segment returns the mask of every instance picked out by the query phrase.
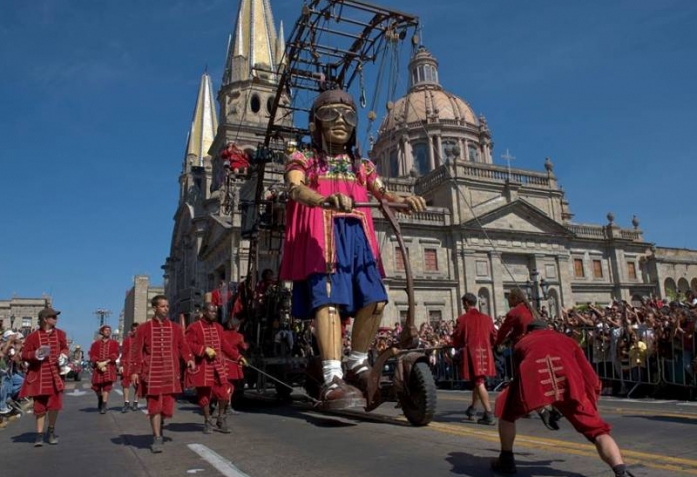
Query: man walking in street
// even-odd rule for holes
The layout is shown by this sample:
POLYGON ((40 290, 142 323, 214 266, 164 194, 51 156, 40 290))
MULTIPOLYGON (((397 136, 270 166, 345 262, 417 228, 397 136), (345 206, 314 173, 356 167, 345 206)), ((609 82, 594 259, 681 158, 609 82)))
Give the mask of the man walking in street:
POLYGON ((58 444, 58 438, 54 431, 59 411, 62 409, 62 400, 64 384, 59 372, 59 358, 63 355, 67 361, 69 350, 65 332, 56 328, 59 312, 50 307, 46 307, 39 312, 39 329, 28 336, 22 351, 22 360, 30 364, 20 394, 20 398, 32 397, 34 401, 33 411, 36 419, 36 432, 35 447, 41 447, 44 442, 44 433, 45 417, 48 412, 48 443, 52 445, 58 444))
POLYGON ((537 409, 551 404, 563 414, 576 430, 594 444, 601 459, 611 467, 617 477, 631 477, 625 466, 619 447, 610 435, 610 425, 600 418, 597 405, 601 387, 601 382, 576 342, 565 335, 549 329, 546 322, 536 320, 530 324, 525 335, 518 341, 514 348, 515 376, 508 387, 497 397, 496 413, 499 418, 500 455, 492 464, 492 470, 506 474, 516 473, 513 445, 516 435, 516 420, 537 409))
POLYGON ((452 337, 453 346, 461 349, 461 376, 466 381, 471 381, 473 385, 472 402, 466 411, 468 419, 473 420, 476 413, 476 405, 480 400, 484 408, 484 415, 477 422, 481 424, 494 425, 496 421, 491 411, 490 401, 486 387, 486 377, 492 377, 496 375, 492 347, 496 337, 496 332, 491 317, 482 313, 476 308, 477 298, 473 293, 467 293, 461 298, 465 313, 458 318, 456 328, 452 337))
POLYGON ((185 340, 182 328, 168 318, 169 306, 167 298, 163 295, 157 295, 150 301, 154 311, 154 317, 138 327, 132 349, 133 365, 131 372, 131 381, 140 388, 140 395, 146 397, 148 414, 153 434, 152 453, 161 453, 163 449, 162 427, 164 419, 173 417, 175 402, 174 395, 181 392, 180 359, 186 362, 189 369, 193 370, 195 366, 191 352, 185 340))
POLYGON ((138 323, 133 323, 129 332, 123 341, 122 346, 120 366, 121 366, 121 381, 124 403, 121 413, 127 413, 129 410, 138 411, 138 386, 133 383, 131 379, 132 359, 132 345, 138 325, 138 323), (132 406, 129 401, 130 393, 130 388, 134 386, 133 401, 132 406))
POLYGON ((89 358, 93 366, 92 381, 92 388, 97 395, 98 401, 98 409, 100 414, 106 414, 107 410, 108 397, 113 385, 117 378, 116 367, 116 363, 119 353, 119 346, 117 341, 111 339, 111 327, 108 325, 102 325, 99 330, 100 338, 94 341, 89 350, 89 358))
POLYGON ((213 430, 210 407, 211 400, 216 400, 218 413, 216 424, 217 430, 224 433, 230 433, 227 423, 227 408, 230 402, 233 388, 228 381, 228 375, 227 366, 224 354, 239 358, 239 353, 225 340, 223 327, 217 321, 217 306, 211 303, 205 303, 204 308, 203 319, 193 323, 186 329, 186 337, 187 343, 195 358, 195 369, 187 371, 187 383, 196 388, 198 404, 202 409, 204 416, 204 434, 210 434, 213 430))

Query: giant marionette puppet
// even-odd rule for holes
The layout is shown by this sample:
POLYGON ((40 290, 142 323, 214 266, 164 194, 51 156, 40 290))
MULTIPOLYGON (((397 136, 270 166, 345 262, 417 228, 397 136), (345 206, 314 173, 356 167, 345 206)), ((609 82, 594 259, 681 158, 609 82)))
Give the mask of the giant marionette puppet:
POLYGON ((286 231, 280 279, 293 281, 292 313, 295 317, 315 318, 315 333, 322 362, 324 385, 321 391, 322 406, 328 410, 364 406, 370 369, 367 359, 368 349, 377 332, 388 299, 382 279, 384 272, 380 263, 376 237, 370 210, 353 204, 368 201, 369 193, 378 199, 408 204, 410 211, 418 212, 427 209, 424 199, 418 196, 400 197, 389 192, 378 175, 375 166, 370 160, 360 157, 356 147, 357 112, 353 97, 339 89, 321 92, 313 103, 310 113, 310 129, 312 137, 312 150, 296 150, 288 159, 285 176, 290 198, 287 208, 286 231), (345 316, 355 317, 352 333, 352 350, 346 362, 346 377, 342 368, 341 318, 345 316))

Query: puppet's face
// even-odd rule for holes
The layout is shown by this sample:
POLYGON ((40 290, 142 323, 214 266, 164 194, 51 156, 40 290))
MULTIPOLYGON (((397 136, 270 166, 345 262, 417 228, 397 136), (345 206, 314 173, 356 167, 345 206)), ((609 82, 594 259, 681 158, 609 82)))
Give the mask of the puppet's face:
POLYGON ((320 129, 325 142, 334 145, 345 145, 350 139, 354 131, 357 124, 357 115, 355 110, 351 107, 345 104, 339 103, 330 103, 319 108, 315 113, 317 125, 320 129))

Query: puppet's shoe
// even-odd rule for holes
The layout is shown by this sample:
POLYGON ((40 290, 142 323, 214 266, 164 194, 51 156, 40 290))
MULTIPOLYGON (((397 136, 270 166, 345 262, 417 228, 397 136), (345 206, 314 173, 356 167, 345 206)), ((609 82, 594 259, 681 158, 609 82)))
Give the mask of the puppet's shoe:
POLYGON ((364 361, 351 369, 348 369, 344 380, 349 384, 359 389, 361 392, 366 393, 368 388, 369 381, 372 370, 371 366, 365 361, 364 361))
POLYGON ((341 410, 351 408, 365 408, 366 402, 361 391, 355 387, 348 384, 338 377, 334 376, 332 381, 323 387, 320 396, 321 400, 319 407, 324 410, 341 410))
POLYGON ((492 461, 491 465, 491 469, 495 472, 502 474, 513 474, 517 473, 515 462, 513 457, 505 457, 500 455, 496 460, 492 461))

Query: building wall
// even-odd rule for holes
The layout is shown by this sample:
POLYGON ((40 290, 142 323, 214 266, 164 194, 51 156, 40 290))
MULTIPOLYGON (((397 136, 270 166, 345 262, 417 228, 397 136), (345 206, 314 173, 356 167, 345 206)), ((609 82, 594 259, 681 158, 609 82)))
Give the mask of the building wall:
POLYGON ((51 306, 52 301, 51 297, 45 295, 41 298, 26 298, 14 297, 8 300, 0 300, 0 329, 4 330, 11 329, 19 330, 26 334, 30 331, 38 327, 38 315, 41 309, 47 306, 51 306))

